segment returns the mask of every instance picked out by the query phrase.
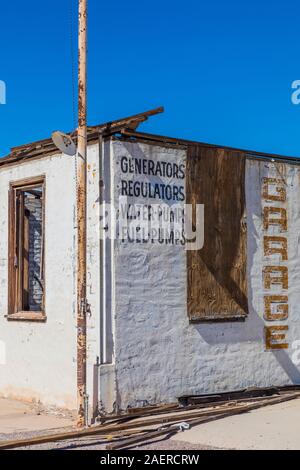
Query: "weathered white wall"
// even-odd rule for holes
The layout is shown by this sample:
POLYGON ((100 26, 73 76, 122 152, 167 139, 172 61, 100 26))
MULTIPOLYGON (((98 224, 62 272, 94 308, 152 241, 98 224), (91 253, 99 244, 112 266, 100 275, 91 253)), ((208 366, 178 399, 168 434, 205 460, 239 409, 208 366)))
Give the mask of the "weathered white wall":
POLYGON ((25 162, 14 166, 1 168, 0 173, 0 338, 5 348, 6 358, 0 366, 0 392, 1 396, 17 397, 30 400, 39 400, 46 404, 53 404, 64 407, 76 408, 76 335, 75 312, 75 230, 75 166, 73 157, 56 155, 38 160, 25 162), (7 274, 8 266, 8 190, 10 182, 41 175, 46 175, 45 228, 45 279, 46 285, 45 308, 47 319, 45 323, 32 322, 8 321, 5 316, 7 312, 8 284, 7 274))
MULTIPOLYGON (((289 350, 269 352, 265 351, 262 311, 263 290, 262 285, 262 204, 260 195, 262 177, 275 174, 277 170, 272 163, 248 161, 247 166, 246 183, 248 234, 249 310, 248 319, 243 323, 189 324, 186 308, 186 251, 181 245, 138 244, 104 241, 102 264, 106 271, 101 291, 100 280, 100 190, 107 204, 112 198, 117 206, 120 187, 120 158, 125 155, 184 163, 186 157, 185 150, 135 143, 114 141, 104 144, 103 171, 104 182, 100 182, 99 151, 98 144, 90 145, 88 151, 88 256, 87 295, 91 310, 88 320, 88 391, 91 406, 95 407, 98 397, 102 408, 111 411, 115 405, 122 408, 150 403, 172 401, 184 394, 213 392, 252 386, 282 385, 289 383, 300 383, 300 372, 292 359, 294 341, 300 339, 299 305, 300 295, 299 231, 300 227, 300 168, 294 165, 287 165, 285 176, 288 190, 289 250, 289 350), (102 365, 95 367, 98 355, 102 365)), ((59 155, 2 168, 0 175, 0 395, 40 400, 44 403, 71 408, 76 408, 76 197, 75 159, 59 155), (47 323, 7 321, 7 222, 9 181, 46 174, 46 244, 45 248, 46 302, 47 323)))
MULTIPOLYGON (((248 222, 248 261, 249 283, 249 301, 250 313, 248 322, 255 322, 258 341, 257 353, 260 353, 258 364, 253 361, 252 368, 262 369, 260 381, 272 384, 300 383, 300 375, 299 350, 300 328, 300 238, 300 166, 293 164, 286 164, 271 162, 248 160, 247 165, 246 179, 248 222), (287 295, 289 315, 286 321, 267 322, 264 318, 264 297, 267 294, 287 295), (266 351, 265 339, 262 333, 263 327, 273 325, 288 325, 286 340, 280 341, 289 345, 288 349, 280 350, 266 351), (265 290, 262 273, 264 266, 278 266, 284 265, 288 267, 288 281, 289 287, 286 291, 281 285, 273 285, 271 289, 265 290), (263 241, 264 235, 275 235, 287 238, 288 246, 288 260, 283 262, 278 254, 266 256, 263 249, 263 241), (268 201, 261 197, 262 189, 262 182, 265 177, 282 180, 286 193, 286 202, 268 201), (263 226, 263 208, 272 207, 285 207, 287 215, 287 230, 282 230, 278 224, 272 225, 266 230, 263 226)), ((274 193, 274 188, 270 187, 269 191, 274 193)), ((270 216, 277 219, 279 214, 270 216)))
MULTIPOLYGON (((149 244, 123 244, 117 242, 113 261, 115 284, 114 300, 116 383, 116 400, 120 408, 145 404, 172 401, 184 394, 207 393, 253 386, 283 385, 289 383, 300 383, 300 371, 291 360, 293 339, 300 338, 300 320, 299 305, 300 285, 297 281, 300 267, 298 234, 300 203, 299 168, 289 165, 287 174, 289 190, 288 209, 292 224, 290 228, 291 261, 293 283, 291 287, 290 310, 290 350, 265 352, 263 325, 261 315, 262 277, 260 273, 261 265, 261 226, 262 222, 260 190, 261 169, 268 171, 266 164, 248 162, 246 177, 248 232, 249 314, 245 322, 201 324, 190 324, 187 316, 186 285, 186 253, 183 247, 149 244)), ((186 157, 184 151, 137 143, 114 142, 113 147, 114 194, 116 204, 119 196, 120 169, 119 160, 124 155, 140 156, 147 158, 180 161, 186 157)))
MULTIPOLYGON (((39 400, 45 404, 75 409, 77 396, 76 371, 77 356, 76 345, 76 260, 76 185, 75 158, 64 155, 56 155, 0 169, 0 356, 0 395, 30 400, 39 400), (45 323, 32 322, 8 321, 5 316, 7 312, 7 286, 8 252, 7 248, 8 230, 8 190, 10 182, 40 175, 46 175, 45 220, 45 265, 46 303, 45 307, 47 318, 45 323)), ((99 273, 99 158, 98 145, 88 145, 88 197, 87 284, 87 295, 90 311, 87 322, 88 335, 87 384, 90 399, 89 404, 92 409, 94 400, 98 400, 97 381, 97 372, 94 368, 99 351, 99 304, 100 300, 99 273)))
POLYGON ((89 405, 91 416, 96 411, 99 397, 99 371, 96 365, 97 361, 97 357, 100 357, 100 301, 101 297, 100 292, 100 234, 100 201, 99 197, 100 185, 99 148, 99 144, 94 144, 88 146, 87 185, 87 284, 87 299, 90 309, 87 318, 87 392, 89 396, 89 405))

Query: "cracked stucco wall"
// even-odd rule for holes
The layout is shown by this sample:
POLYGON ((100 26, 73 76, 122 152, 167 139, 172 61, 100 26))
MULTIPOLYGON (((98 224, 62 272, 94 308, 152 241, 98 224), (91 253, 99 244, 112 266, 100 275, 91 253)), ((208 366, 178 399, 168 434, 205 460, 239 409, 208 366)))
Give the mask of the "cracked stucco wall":
MULTIPOLYGON (((261 176, 273 173, 272 167, 262 162, 248 163, 246 171, 246 184, 248 235, 248 281, 249 315, 245 322, 201 324, 189 324, 187 312, 186 287, 186 253, 182 247, 116 243, 114 257, 115 295, 115 350, 117 393, 118 406, 124 409, 129 406, 140 406, 144 404, 170 402, 175 401, 180 395, 208 393, 254 386, 282 385, 300 382, 300 369, 293 361, 293 341, 300 339, 300 278, 299 225, 300 200, 299 167, 287 164, 287 174, 290 260, 291 272, 289 328, 289 350, 265 351, 263 312, 261 308, 262 288, 262 207, 260 195, 261 176)), ((114 151, 114 192, 116 201, 119 195, 120 167, 117 161, 124 155, 142 155, 146 158, 180 161, 186 157, 184 151, 166 149, 138 143, 125 144, 116 141, 113 145, 114 151)))
MULTIPOLYGON (((40 401, 46 404, 75 409, 77 393, 76 374, 77 353, 76 346, 76 189, 75 158, 64 155, 55 155, 0 169, 0 346, 0 396, 13 397, 31 401, 40 401), (6 320, 8 281, 7 277, 8 263, 8 190, 10 182, 42 175, 46 176, 45 203, 45 307, 47 318, 46 323, 11 321, 6 320)), ((99 277, 99 154, 97 145, 89 145, 88 150, 88 221, 87 296, 91 309, 87 320, 88 336, 87 385, 91 406, 92 408, 93 394, 98 392, 95 387, 96 372, 94 365, 99 354, 99 304, 100 300, 99 277)))
POLYGON ((69 408, 76 408, 76 336, 75 313, 75 286, 74 282, 75 264, 74 250, 75 182, 75 172, 74 159, 62 155, 26 162, 13 166, 0 168, 0 339, 5 348, 5 361, 0 366, 0 395, 30 400, 34 400, 69 408), (45 274, 46 284, 45 307, 47 318, 46 323, 11 321, 6 320, 8 283, 7 274, 8 204, 8 190, 10 182, 42 175, 46 176, 45 234, 45 274))

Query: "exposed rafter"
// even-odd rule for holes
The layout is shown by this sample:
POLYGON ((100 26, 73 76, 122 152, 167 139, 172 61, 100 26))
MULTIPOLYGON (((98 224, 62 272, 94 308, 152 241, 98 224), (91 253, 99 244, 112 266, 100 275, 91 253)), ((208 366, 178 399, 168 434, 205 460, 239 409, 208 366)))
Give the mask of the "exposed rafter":
MULTIPOLYGON (((160 107, 148 111, 94 126, 89 126, 87 130, 88 138, 89 141, 97 138, 100 132, 103 135, 109 135, 117 132, 121 132, 125 128, 135 132, 141 123, 146 121, 150 117, 158 114, 164 111, 164 107, 160 107)), ((10 154, 0 159, 0 166, 10 163, 28 158, 35 157, 42 155, 47 155, 53 153, 57 153, 57 150, 52 141, 53 140, 49 138, 24 145, 11 148, 10 154)), ((76 143, 77 138, 75 131, 68 133, 76 143)))

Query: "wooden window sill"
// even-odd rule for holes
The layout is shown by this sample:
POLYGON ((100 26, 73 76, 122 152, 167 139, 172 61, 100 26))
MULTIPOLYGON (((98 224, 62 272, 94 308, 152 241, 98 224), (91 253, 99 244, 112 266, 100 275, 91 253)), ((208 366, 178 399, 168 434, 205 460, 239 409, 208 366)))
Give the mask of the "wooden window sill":
POLYGON ((7 320, 12 321, 27 321, 42 322, 46 322, 47 318, 45 314, 42 312, 25 311, 21 311, 13 314, 10 314, 6 316, 7 320))

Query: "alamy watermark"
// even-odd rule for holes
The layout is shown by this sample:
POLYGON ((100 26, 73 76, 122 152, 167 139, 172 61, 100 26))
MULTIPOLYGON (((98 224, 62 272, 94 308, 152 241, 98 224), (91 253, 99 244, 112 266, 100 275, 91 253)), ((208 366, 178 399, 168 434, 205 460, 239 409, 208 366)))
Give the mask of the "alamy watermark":
POLYGON ((6 83, 4 81, 0 80, 0 105, 5 105, 6 103, 6 83))
POLYGON ((175 204, 171 205, 164 203, 131 203, 126 196, 120 196, 117 205, 109 204, 103 204, 101 208, 100 227, 100 237, 119 241, 122 243, 127 243, 150 244, 183 246, 187 250, 199 250, 203 247, 204 241, 204 204, 175 204))
POLYGON ((300 103, 300 80, 294 80, 291 85, 292 90, 291 98, 292 104, 297 105, 299 105, 300 103))

